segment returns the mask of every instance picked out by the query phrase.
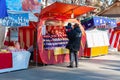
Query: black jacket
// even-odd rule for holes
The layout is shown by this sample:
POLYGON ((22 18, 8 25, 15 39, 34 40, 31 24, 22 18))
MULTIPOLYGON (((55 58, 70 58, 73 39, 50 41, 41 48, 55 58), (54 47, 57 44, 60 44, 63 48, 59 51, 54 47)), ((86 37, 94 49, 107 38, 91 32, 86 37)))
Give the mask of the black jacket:
POLYGON ((74 51, 79 51, 80 47, 81 35, 81 31, 79 27, 75 27, 72 31, 71 29, 70 35, 67 35, 69 39, 69 41, 66 47, 67 48, 74 51))

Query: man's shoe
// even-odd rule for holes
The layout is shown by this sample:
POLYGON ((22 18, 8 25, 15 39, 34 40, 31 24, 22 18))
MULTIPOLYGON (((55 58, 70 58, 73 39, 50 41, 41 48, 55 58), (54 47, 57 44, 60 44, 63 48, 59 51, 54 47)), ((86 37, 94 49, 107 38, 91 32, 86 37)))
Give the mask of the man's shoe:
POLYGON ((66 66, 69 68, 73 68, 73 66, 69 65, 70 66, 66 66))
POLYGON ((76 68, 78 68, 78 65, 75 65, 76 68))

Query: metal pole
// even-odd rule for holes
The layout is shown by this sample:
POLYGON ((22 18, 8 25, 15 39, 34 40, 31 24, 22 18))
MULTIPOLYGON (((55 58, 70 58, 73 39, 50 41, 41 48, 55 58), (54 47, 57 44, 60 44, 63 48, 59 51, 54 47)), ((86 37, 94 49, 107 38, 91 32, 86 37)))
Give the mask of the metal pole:
POLYGON ((37 38, 37 28, 35 28, 34 35, 34 45, 33 45, 35 52, 35 57, 36 57, 35 62, 36 68, 38 66, 37 62, 38 64, 38 51, 37 38))

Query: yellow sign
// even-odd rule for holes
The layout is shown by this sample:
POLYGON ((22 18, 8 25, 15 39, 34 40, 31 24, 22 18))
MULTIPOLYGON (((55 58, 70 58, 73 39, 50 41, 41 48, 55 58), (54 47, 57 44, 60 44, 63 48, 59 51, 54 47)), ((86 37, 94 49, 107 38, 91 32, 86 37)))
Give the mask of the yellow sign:
POLYGON ((54 55, 55 55, 68 54, 69 52, 69 50, 65 48, 58 47, 54 49, 54 55))

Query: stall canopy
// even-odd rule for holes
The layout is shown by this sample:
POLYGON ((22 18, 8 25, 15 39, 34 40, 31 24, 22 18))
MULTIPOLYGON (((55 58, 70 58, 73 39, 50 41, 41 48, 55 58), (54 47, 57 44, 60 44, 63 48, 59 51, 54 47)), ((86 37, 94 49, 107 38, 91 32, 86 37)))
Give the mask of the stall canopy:
POLYGON ((95 8, 87 6, 83 6, 71 4, 69 4, 58 2, 56 2, 52 4, 43 9, 42 10, 40 14, 40 17, 57 17, 55 16, 60 17, 62 17, 71 18, 71 14, 73 14, 75 18, 76 17, 77 17, 81 15, 91 11, 95 9, 95 8))

